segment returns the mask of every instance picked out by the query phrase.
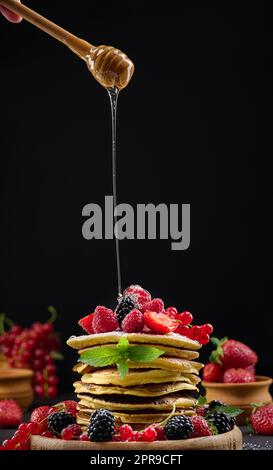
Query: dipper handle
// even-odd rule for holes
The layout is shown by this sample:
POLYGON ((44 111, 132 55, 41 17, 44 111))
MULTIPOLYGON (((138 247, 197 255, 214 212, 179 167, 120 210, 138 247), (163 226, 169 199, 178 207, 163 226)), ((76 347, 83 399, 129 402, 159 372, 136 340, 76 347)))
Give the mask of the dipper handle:
POLYGON ((77 55, 84 60, 86 60, 86 56, 90 54, 90 50, 94 48, 91 44, 70 33, 53 22, 47 19, 26 6, 13 0, 0 0, 0 4, 4 6, 15 13, 21 16, 26 20, 45 32, 56 39, 63 43, 67 46, 77 55))

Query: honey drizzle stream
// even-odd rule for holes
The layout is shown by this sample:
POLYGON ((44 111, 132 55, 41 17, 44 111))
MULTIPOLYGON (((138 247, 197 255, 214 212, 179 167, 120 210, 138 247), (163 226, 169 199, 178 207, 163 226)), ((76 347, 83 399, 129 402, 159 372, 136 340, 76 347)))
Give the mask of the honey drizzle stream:
POLYGON ((117 104, 119 91, 116 87, 107 89, 110 98, 111 108, 112 134, 112 175, 113 197, 114 223, 114 236, 115 240, 116 262, 117 269, 118 291, 118 297, 122 296, 121 277, 120 257, 119 242, 117 230, 117 216, 115 211, 117 204, 117 192, 116 169, 116 128, 117 108, 117 104))

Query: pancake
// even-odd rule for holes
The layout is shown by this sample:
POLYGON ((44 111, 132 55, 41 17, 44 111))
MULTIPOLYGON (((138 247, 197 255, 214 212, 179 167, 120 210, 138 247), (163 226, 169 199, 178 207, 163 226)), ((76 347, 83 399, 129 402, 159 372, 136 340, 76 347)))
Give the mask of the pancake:
MULTIPOLYGON (((131 369, 160 369, 169 371, 180 372, 198 372, 203 366, 203 364, 179 358, 160 357, 150 362, 134 362, 128 361, 128 367, 131 369)), ((80 362, 80 367, 76 368, 77 372, 82 373, 86 373, 90 371, 96 370, 91 365, 91 369, 87 371, 84 363, 80 362)), ((98 371, 101 368, 97 368, 98 371)))
POLYGON ((80 393, 96 395, 117 395, 141 397, 157 397, 180 391, 194 392, 198 390, 196 386, 200 381, 200 378, 192 374, 183 374, 184 381, 154 384, 138 385, 133 387, 131 386, 127 387, 98 385, 89 383, 84 383, 80 381, 76 381, 73 385, 76 393, 80 393))
MULTIPOLYGON (((131 413, 113 412, 114 417, 122 423, 134 424, 138 424, 143 423, 143 424, 160 422, 166 419, 170 416, 170 413, 156 412, 146 413, 131 413)), ((83 409, 78 412, 77 417, 77 422, 78 424, 87 426, 89 424, 91 415, 94 411, 89 412, 83 409)), ((191 416, 195 413, 193 409, 187 409, 183 410, 177 411, 172 415, 175 416, 184 415, 191 416)))
MULTIPOLYGON (((204 366, 201 363, 188 361, 180 358, 160 357, 150 362, 132 362, 128 361, 129 368, 138 369, 161 369, 171 371, 184 372, 197 373, 204 366)), ((82 362, 78 362, 73 368, 73 372, 74 371, 82 375, 88 373, 101 369, 89 365, 82 362)))
MULTIPOLYGON (((199 357, 199 353, 197 351, 182 349, 176 348, 174 347, 164 346, 157 344, 146 344, 145 342, 145 346, 150 347, 154 347, 163 351, 165 352, 164 357, 178 357, 183 359, 192 360, 196 359, 199 357)), ((81 354, 92 349, 98 346, 94 346, 89 348, 79 350, 78 353, 81 354)), ((114 348, 117 346, 114 344, 105 344, 105 346, 114 348)), ((138 346, 139 344, 130 342, 131 347, 132 346, 138 346)))
POLYGON ((166 410, 171 411, 175 404, 176 409, 183 408, 193 408, 196 404, 196 400, 192 398, 180 396, 179 394, 173 394, 171 395, 153 399, 145 398, 140 400, 136 400, 132 397, 128 400, 124 400, 125 396, 113 399, 108 397, 99 398, 81 394, 77 396, 80 400, 78 406, 80 410, 84 407, 90 410, 94 410, 99 408, 103 408, 111 411, 132 410, 154 410, 159 411, 166 410))
MULTIPOLYGON (((94 372, 85 374, 82 377, 82 382, 86 383, 90 383, 100 385, 116 385, 124 387, 132 386, 136 385, 160 383, 173 382, 184 382, 184 377, 182 373, 163 370, 161 369, 147 369, 142 370, 132 369, 127 373, 126 377, 122 379, 119 374, 118 370, 115 368, 110 368, 108 369, 101 369, 94 372)), ((189 367, 188 373, 194 373, 198 374, 198 370, 193 368, 194 367, 189 367)))
POLYGON ((179 348, 193 350, 197 350, 201 348, 201 344, 198 342, 176 333, 171 333, 163 335, 159 335, 150 333, 125 333, 121 331, 111 332, 103 333, 70 337, 67 341, 67 344, 74 349, 79 350, 92 346, 118 342, 121 337, 126 337, 130 343, 131 342, 145 344, 159 344, 179 348))

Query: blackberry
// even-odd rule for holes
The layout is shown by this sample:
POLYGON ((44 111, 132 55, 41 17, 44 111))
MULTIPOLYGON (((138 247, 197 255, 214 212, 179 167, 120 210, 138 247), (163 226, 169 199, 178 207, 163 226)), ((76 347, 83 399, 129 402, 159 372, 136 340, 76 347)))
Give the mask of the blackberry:
POLYGON ((60 435, 63 429, 64 429, 68 426, 76 423, 76 418, 72 413, 64 411, 60 411, 62 412, 57 412, 50 415, 49 415, 47 420, 48 424, 48 429, 55 435, 60 435))
POLYGON ((182 416, 177 416, 172 418, 168 420, 164 427, 164 431, 166 436, 168 440, 184 439, 188 438, 193 432, 193 425, 190 419, 186 416, 180 415, 182 416))
POLYGON ((122 321, 128 313, 132 310, 137 307, 137 302, 133 301, 131 297, 127 296, 128 297, 122 297, 119 301, 118 305, 116 309, 116 312, 119 325, 121 325, 122 321))
POLYGON ((89 427, 88 425, 87 434, 90 440, 94 442, 101 442, 110 441, 115 431, 114 420, 114 416, 108 411, 104 409, 99 409, 94 412, 91 417, 89 427))
POLYGON ((211 410, 217 406, 225 406, 227 405, 223 402, 219 400, 212 400, 209 404, 209 410, 211 410))
POLYGON ((233 429, 235 422, 234 418, 232 418, 228 417, 225 413, 221 412, 217 412, 207 417, 207 421, 216 427, 217 430, 219 434, 224 433, 231 431, 231 429, 233 429))

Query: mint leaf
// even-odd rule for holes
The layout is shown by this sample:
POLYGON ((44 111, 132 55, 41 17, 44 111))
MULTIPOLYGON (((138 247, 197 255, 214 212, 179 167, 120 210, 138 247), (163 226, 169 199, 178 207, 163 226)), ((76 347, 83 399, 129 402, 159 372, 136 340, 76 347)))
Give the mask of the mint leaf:
POLYGON ((210 422, 208 422, 209 427, 213 435, 217 435, 218 434, 218 430, 215 425, 210 422))
POLYGON ((127 338, 124 336, 122 336, 119 340, 117 347, 117 348, 120 352, 125 353, 127 350, 129 346, 129 342, 127 338))
POLYGON ((207 401, 206 397, 205 397, 201 395, 199 395, 197 402, 197 406, 199 406, 203 405, 207 403, 207 401))
POLYGON ((80 356, 79 360, 85 363, 94 367, 104 367, 118 362, 121 357, 121 355, 117 348, 110 347, 104 346, 99 346, 101 347, 96 347, 88 351, 83 352, 80 356))
POLYGON ((230 406, 216 406, 206 414, 208 415, 220 412, 226 413, 225 414, 230 417, 235 417, 243 413, 243 411, 242 409, 230 406))
POLYGON ((137 362, 148 362, 152 361, 156 359, 165 353, 165 352, 154 347, 144 346, 130 346, 128 350, 128 358, 130 361, 137 362))
POLYGON ((123 379, 125 378, 127 374, 129 369, 127 360, 123 359, 120 359, 117 363, 117 367, 119 374, 122 380, 123 379))

